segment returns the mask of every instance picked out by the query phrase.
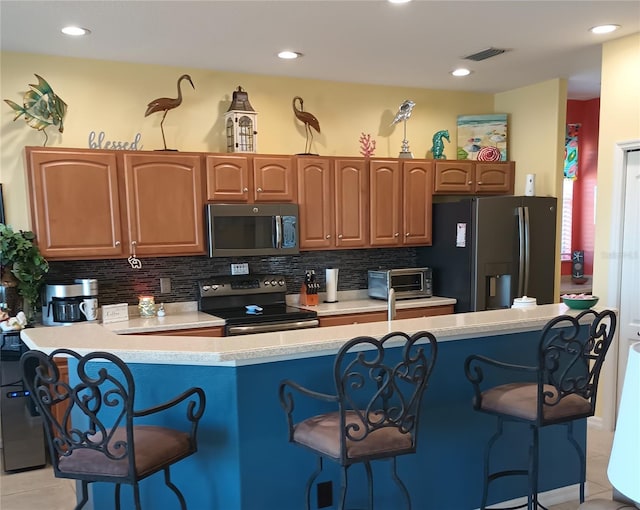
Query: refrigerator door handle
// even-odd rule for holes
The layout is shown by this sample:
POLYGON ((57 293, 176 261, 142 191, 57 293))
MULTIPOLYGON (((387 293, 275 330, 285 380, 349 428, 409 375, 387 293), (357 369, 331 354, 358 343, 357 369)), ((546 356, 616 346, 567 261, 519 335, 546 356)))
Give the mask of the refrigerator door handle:
POLYGON ((524 223, 525 231, 524 235, 525 239, 524 242, 525 246, 524 285, 523 296, 528 295, 528 291, 530 278, 530 262, 531 258, 530 247, 530 225, 529 208, 526 206, 523 207, 524 213, 524 223))
POLYGON ((525 226, 524 207, 521 206, 517 208, 518 218, 518 230, 519 252, 518 279, 518 297, 521 297, 525 295, 525 259, 526 257, 525 252, 526 248, 525 243, 525 226))

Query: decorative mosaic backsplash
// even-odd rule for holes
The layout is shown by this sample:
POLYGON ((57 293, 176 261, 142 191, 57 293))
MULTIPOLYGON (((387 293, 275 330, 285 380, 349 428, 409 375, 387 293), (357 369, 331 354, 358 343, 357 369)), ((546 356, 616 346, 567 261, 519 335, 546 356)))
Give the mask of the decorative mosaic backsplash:
POLYGON ((98 280, 100 305, 122 303, 137 304, 139 294, 149 294, 166 303, 197 300, 197 281, 216 275, 230 274, 230 263, 248 263, 250 273, 285 275, 288 294, 298 294, 306 270, 315 270, 321 285, 321 292, 325 289, 325 268, 332 267, 339 268, 338 291, 367 289, 367 273, 368 269, 416 267, 416 248, 364 249, 306 252, 296 256, 224 258, 192 257, 173 257, 145 258, 141 269, 131 269, 126 259, 50 262, 50 269, 46 283, 72 283, 75 278, 94 278, 98 280), (171 278, 171 294, 160 294, 160 277, 171 278))

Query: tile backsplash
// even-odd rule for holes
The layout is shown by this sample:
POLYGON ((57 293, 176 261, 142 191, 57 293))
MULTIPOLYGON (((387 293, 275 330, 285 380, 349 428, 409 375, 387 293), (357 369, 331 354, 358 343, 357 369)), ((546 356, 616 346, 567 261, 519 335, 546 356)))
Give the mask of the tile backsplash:
POLYGON ((321 284, 321 291, 325 289, 325 268, 335 267, 340 269, 338 284, 338 291, 367 289, 367 273, 368 269, 416 267, 416 248, 391 248, 386 249, 362 249, 306 252, 293 256, 271 257, 213 258, 203 257, 163 257, 142 259, 142 269, 132 269, 125 259, 64 261, 51 261, 46 283, 72 283, 75 278, 97 278, 99 286, 99 305, 121 303, 137 304, 139 294, 155 295, 157 302, 197 301, 197 281, 216 275, 230 274, 231 263, 248 263, 250 273, 285 275, 288 294, 298 294, 306 270, 314 269, 321 284), (160 294, 160 278, 171 278, 171 293, 160 294))

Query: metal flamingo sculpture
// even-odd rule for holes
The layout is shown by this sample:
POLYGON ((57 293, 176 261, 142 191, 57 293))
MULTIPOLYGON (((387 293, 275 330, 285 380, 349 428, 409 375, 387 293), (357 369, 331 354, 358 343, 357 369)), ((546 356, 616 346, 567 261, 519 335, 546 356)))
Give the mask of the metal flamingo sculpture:
POLYGON ((306 135, 305 148, 305 154, 309 154, 313 137, 311 128, 315 129, 320 134, 320 128, 318 119, 313 114, 304 111, 303 103, 303 99, 297 95, 293 99, 292 104, 295 115, 299 120, 305 124, 306 135), (296 105, 297 100, 300 104, 299 110, 296 105))
POLYGON ((187 80, 195 91, 195 87, 190 76, 185 74, 178 79, 177 83, 178 97, 174 98, 159 98, 155 99, 149 103, 145 112, 145 117, 155 112, 164 111, 164 113, 160 124, 164 146, 164 150, 167 150, 166 142, 163 127, 163 123, 169 110, 176 108, 182 103, 181 81, 187 80))

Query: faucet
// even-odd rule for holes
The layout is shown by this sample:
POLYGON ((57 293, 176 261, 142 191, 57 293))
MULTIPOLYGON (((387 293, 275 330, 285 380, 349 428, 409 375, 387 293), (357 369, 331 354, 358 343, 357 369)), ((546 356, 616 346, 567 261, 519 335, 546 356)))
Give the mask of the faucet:
POLYGON ((395 290, 391 287, 388 292, 388 309, 387 320, 390 321, 395 319, 396 313, 396 303, 395 290))

